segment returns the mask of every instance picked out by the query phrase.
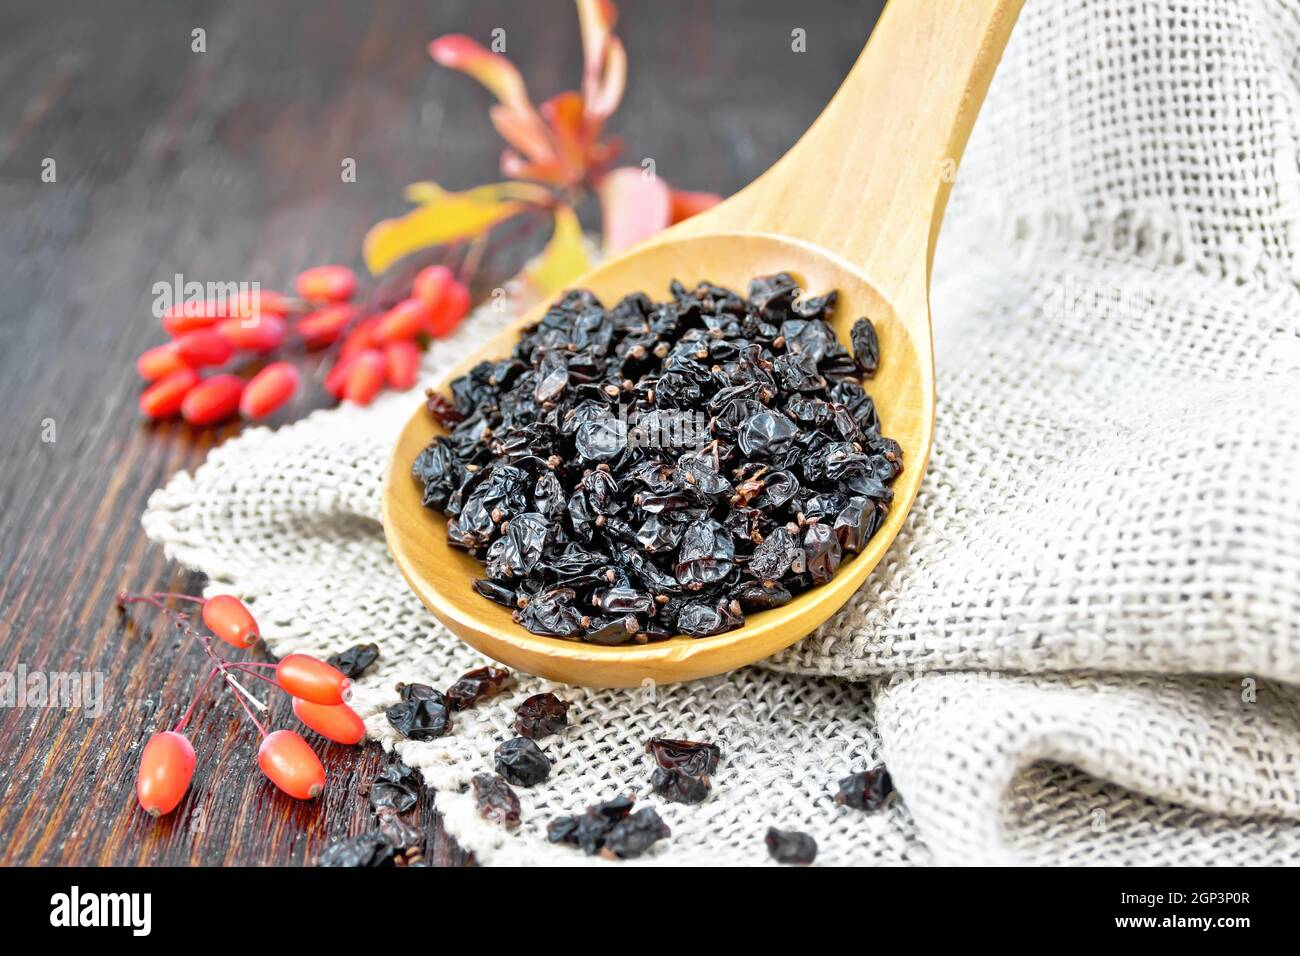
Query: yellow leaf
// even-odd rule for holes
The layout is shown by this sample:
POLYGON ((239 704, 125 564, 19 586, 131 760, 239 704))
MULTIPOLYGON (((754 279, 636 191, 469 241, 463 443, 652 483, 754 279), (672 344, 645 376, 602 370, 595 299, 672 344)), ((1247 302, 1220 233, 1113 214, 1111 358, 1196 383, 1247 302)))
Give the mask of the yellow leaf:
POLYGON ((573 209, 567 206, 560 206, 555 213, 555 226, 553 234, 542 253, 538 262, 527 270, 527 278, 543 297, 552 295, 562 290, 590 268, 580 223, 573 209))
POLYGON ((476 237, 529 208, 547 203, 552 195, 545 188, 529 183, 509 182, 486 185, 460 192, 449 192, 433 183, 416 183, 407 190, 408 197, 419 199, 423 204, 403 216, 379 222, 365 236, 363 251, 367 266, 373 274, 380 274, 400 259, 420 249, 476 237))

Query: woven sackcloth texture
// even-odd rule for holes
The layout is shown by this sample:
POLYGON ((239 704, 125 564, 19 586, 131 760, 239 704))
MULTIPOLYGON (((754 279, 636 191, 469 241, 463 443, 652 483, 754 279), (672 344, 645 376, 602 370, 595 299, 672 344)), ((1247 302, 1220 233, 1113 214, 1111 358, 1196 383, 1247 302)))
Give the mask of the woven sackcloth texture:
MULTIPOLYGON (((394 435, 418 402, 413 393, 315 415, 276 432, 254 429, 215 450, 193 475, 179 474, 151 499, 144 526, 169 554, 251 601, 272 651, 332 652, 365 638, 381 644, 381 663, 360 682, 356 703, 372 735, 424 772, 451 832, 484 863, 606 863, 544 841, 547 820, 628 790, 657 806, 674 832, 640 863, 761 863, 769 824, 813 834, 823 863, 1300 863, 1300 4, 1275 0, 1029 0, 973 135, 950 204, 933 279, 939 413, 930 471, 905 529, 856 599, 814 635, 763 665, 688 685, 606 692, 554 686, 533 678, 457 717, 453 734, 425 744, 397 739, 382 714, 399 680, 445 685, 483 660, 443 630, 408 591, 387 554, 378 521, 380 483, 394 435), (573 701, 569 729, 542 742, 557 763, 548 782, 521 792, 524 825, 509 832, 478 819, 466 786, 510 731, 514 705, 544 688, 573 701), (697 807, 663 804, 649 792, 645 740, 654 734, 714 740, 725 750, 710 798, 697 807), (900 794, 875 814, 834 806, 834 780, 884 760, 900 794)), ((427 358, 429 379, 505 321, 486 309, 427 358)))

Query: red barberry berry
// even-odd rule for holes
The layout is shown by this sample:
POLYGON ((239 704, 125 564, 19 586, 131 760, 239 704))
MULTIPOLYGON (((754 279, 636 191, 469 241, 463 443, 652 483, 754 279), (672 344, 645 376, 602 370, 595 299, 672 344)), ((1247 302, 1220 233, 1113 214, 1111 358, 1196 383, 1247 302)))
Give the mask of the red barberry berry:
POLYGON ((298 799, 313 799, 323 791, 325 783, 325 772, 320 760, 305 739, 295 732, 287 730, 278 730, 266 736, 259 747, 258 763, 265 775, 280 789, 287 794, 298 799))
POLYGON ((156 381, 172 373, 188 367, 178 353, 174 343, 169 342, 147 350, 138 357, 136 367, 141 377, 150 382, 156 381))
POLYGON ((356 314, 356 308, 349 304, 337 304, 323 308, 304 317, 297 324, 296 328, 304 343, 309 348, 320 348, 331 344, 339 339, 356 314))
POLYGON ((294 305, 291 299, 280 291, 258 289, 244 294, 238 299, 238 310, 232 310, 231 315, 235 317, 273 316, 281 318, 294 310, 294 305))
POLYGON ((214 300, 202 302, 186 302, 175 305, 164 313, 161 320, 164 329, 173 337, 178 337, 192 331, 208 328, 225 316, 224 304, 214 300))
POLYGON ((371 316, 358 323, 346 336, 339 350, 339 362, 347 360, 364 351, 375 348, 377 344, 374 333, 379 320, 379 316, 371 316))
POLYGON ((183 733, 167 731, 154 734, 143 748, 137 779, 137 797, 141 807, 152 816, 157 817, 171 812, 180 802, 189 788, 193 776, 196 760, 192 745, 183 733))
POLYGON ((206 329, 187 333, 176 339, 174 343, 178 357, 186 364, 195 368, 221 365, 230 360, 234 352, 234 347, 228 339, 217 331, 206 329))
POLYGON ((197 372, 186 366, 158 380, 141 394, 138 403, 141 413, 153 419, 162 419, 174 417, 181 411, 183 402, 190 391, 199 384, 200 378, 197 372))
POLYGON ((349 360, 342 391, 343 398, 359 405, 369 405, 383 387, 386 374, 386 364, 383 354, 376 350, 370 349, 357 354, 349 360))
POLYGON ((246 648, 256 643, 261 635, 258 626, 250 611, 239 599, 232 595, 218 595, 204 601, 202 615, 204 623, 210 631, 228 644, 240 648, 246 648))
POLYGON ((386 378, 388 387, 400 391, 404 391, 414 386, 418 378, 421 358, 420 350, 413 342, 405 341, 389 342, 383 349, 386 366, 386 378))
POLYGON ((398 303, 381 317, 375 329, 375 339, 380 343, 409 340, 414 338, 424 330, 432 315, 432 308, 423 300, 416 298, 408 298, 398 303))
POLYGON ((347 704, 325 705, 294 697, 292 709, 300 721, 326 738, 339 743, 350 745, 358 744, 365 736, 365 726, 363 721, 347 704))
POLYGON ((323 384, 326 391, 338 400, 342 398, 348 372, 352 360, 340 357, 327 373, 323 384))
POLYGON ((268 314, 263 314, 255 320, 248 318, 235 318, 223 320, 215 326, 215 331, 236 349, 259 352, 268 352, 277 348, 283 343, 286 333, 286 322, 281 318, 268 314))
POLYGON ((356 289, 356 278, 351 269, 337 265, 323 265, 310 268, 300 273, 295 282, 295 290, 305 299, 315 302, 331 302, 349 300, 356 289))
POLYGON ((335 705, 346 702, 350 695, 351 682, 340 670, 323 661, 305 654, 289 654, 276 665, 276 683, 292 696, 323 705, 335 705))
POLYGON ((292 363, 282 361, 267 365, 248 382, 241 397, 240 412, 246 418, 258 420, 269 416, 291 399, 298 389, 300 378, 298 370, 292 363))
POLYGON ((427 327, 429 335, 436 338, 448 336, 455 330, 468 313, 470 304, 470 295, 467 287, 458 282, 453 282, 446 287, 442 297, 432 312, 427 327))
POLYGON ((445 290, 454 280, 453 272, 445 265, 433 265, 421 269, 416 275, 412 283, 411 294, 431 306, 436 306, 441 299, 445 290))
POLYGON ((244 383, 238 376, 231 374, 222 374, 203 380, 188 391, 180 406, 181 415, 190 424, 200 426, 210 425, 234 416, 238 411, 244 383))

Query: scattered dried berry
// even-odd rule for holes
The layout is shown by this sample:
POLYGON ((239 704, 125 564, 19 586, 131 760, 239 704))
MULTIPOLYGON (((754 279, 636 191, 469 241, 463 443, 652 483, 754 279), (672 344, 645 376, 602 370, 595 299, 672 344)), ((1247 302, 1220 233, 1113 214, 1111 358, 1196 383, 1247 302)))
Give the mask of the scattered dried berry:
POLYGON ((613 799, 590 807, 581 815, 556 817, 548 824, 547 837, 549 842, 579 846, 590 856, 602 849, 608 834, 631 813, 634 803, 634 797, 630 795, 621 795, 613 799))
POLYGON ((473 791, 478 812, 483 818, 510 828, 518 827, 520 821, 520 802, 514 791, 501 776, 493 774, 478 774, 472 779, 473 791))
POLYGON ((393 847, 383 835, 377 831, 371 831, 333 843, 317 859, 316 865, 320 867, 343 868, 361 868, 393 866, 397 853, 397 848, 393 847))
POLYGON ((860 377, 876 367, 879 348, 869 321, 855 325, 851 354, 828 323, 836 295, 801 298, 795 279, 784 273, 754 279, 747 298, 705 282, 690 290, 674 281, 671 301, 656 303, 636 292, 608 308, 587 290, 566 291, 523 336, 506 359, 482 362, 450 384, 450 397, 429 394, 429 413, 449 431, 423 449, 411 466, 425 505, 447 515, 447 541, 484 563, 485 576, 473 586, 480 595, 511 608, 516 622, 534 634, 612 645, 685 635, 702 637, 741 627, 746 614, 775 607, 826 581, 876 533, 893 497, 889 486, 902 468, 901 448, 885 436, 860 377))
POLYGON ((671 835, 671 831, 653 808, 643 807, 615 824, 605 836, 603 846, 601 850, 602 856, 613 859, 629 859, 639 857, 656 842, 671 835))
POLYGON ((517 737, 502 743, 495 751, 495 770, 510 783, 529 788, 545 780, 549 775, 552 763, 532 739, 525 737, 517 737))
POLYGON ((648 741, 646 750, 653 755, 660 768, 667 770, 677 770, 690 776, 708 776, 715 772, 721 757, 721 750, 716 744, 664 738, 655 738, 648 741))
POLYGON ((402 736, 416 740, 431 740, 448 733, 452 728, 451 710, 444 695, 432 687, 422 684, 399 685, 402 701, 386 709, 386 716, 391 726, 402 736))
POLYGON ((368 797, 371 807, 377 812, 386 808, 398 813, 403 813, 415 806, 418 800, 419 788, 419 777, 417 772, 399 760, 395 760, 380 770, 374 781, 370 784, 368 797))
POLYGON ((510 678, 510 672, 504 669, 486 666, 469 671, 463 675, 447 690, 445 695, 452 710, 466 710, 480 700, 494 695, 499 692, 510 678))
POLYGON ((686 804, 696 804, 704 801, 710 792, 711 786, 708 776, 692 776, 680 770, 658 767, 652 772, 651 785, 655 793, 671 801, 686 804))
POLYGON ((873 811, 879 808, 893 791, 892 778, 883 763, 869 770, 853 774, 838 781, 838 791, 834 798, 836 804, 862 810, 873 811))
POLYGON ((355 645, 327 658, 327 663, 339 670, 350 680, 358 679, 378 658, 379 654, 378 644, 373 643, 355 645))
POLYGON ((561 731, 567 724, 567 713, 571 703, 560 699, 552 693, 548 692, 531 696, 521 703, 516 712, 515 731, 523 737, 539 739, 561 731))
POLYGON ((815 839, 808 834, 796 831, 784 831, 770 826, 764 839, 771 857, 779 863, 808 865, 813 862, 817 853, 817 845, 815 839))
POLYGON ((423 855, 424 836, 418 830, 398 818, 390 812, 381 812, 377 829, 334 843, 318 857, 316 865, 320 867, 367 867, 410 866, 419 864, 423 855))

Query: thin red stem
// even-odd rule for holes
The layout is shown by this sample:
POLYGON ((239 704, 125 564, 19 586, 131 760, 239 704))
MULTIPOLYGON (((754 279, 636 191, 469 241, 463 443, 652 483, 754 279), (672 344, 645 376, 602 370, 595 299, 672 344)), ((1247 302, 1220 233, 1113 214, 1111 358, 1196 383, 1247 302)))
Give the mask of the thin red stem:
POLYGON ((264 738, 268 736, 268 732, 252 711, 246 700, 243 698, 243 694, 231 683, 231 679, 223 666, 222 671, 223 677, 246 714, 259 731, 264 738))
POLYGON ((204 599, 191 596, 164 592, 134 595, 125 593, 119 595, 119 604, 147 603, 161 610, 175 622, 189 638, 197 639, 212 662, 213 667, 177 726, 178 731, 187 725, 199 698, 216 673, 220 673, 224 683, 235 697, 246 714, 264 738, 269 733, 254 713, 244 697, 244 693, 236 683, 230 673, 232 669, 272 684, 279 685, 255 672, 252 667, 263 667, 276 665, 257 662, 246 662, 248 669, 219 656, 212 648, 210 638, 200 633, 184 615, 163 603, 164 598, 177 598, 204 604, 204 599))
POLYGON ((178 593, 170 592, 152 592, 151 596, 156 599, 172 599, 192 602, 202 605, 207 603, 207 599, 200 597, 178 593))
POLYGON ((128 604, 137 603, 146 603, 166 612, 170 610, 160 601, 155 596, 143 594, 135 595, 123 592, 119 597, 119 603, 124 606, 128 604))
POLYGON ((262 681, 278 688, 282 689, 276 681, 266 677, 257 671, 244 668, 240 663, 236 662, 232 664, 232 668, 241 672, 248 676, 262 681))
POLYGON ((220 669, 214 666, 208 673, 192 699, 186 711, 172 731, 180 734, 188 724, 201 698, 206 691, 214 677, 220 669))

